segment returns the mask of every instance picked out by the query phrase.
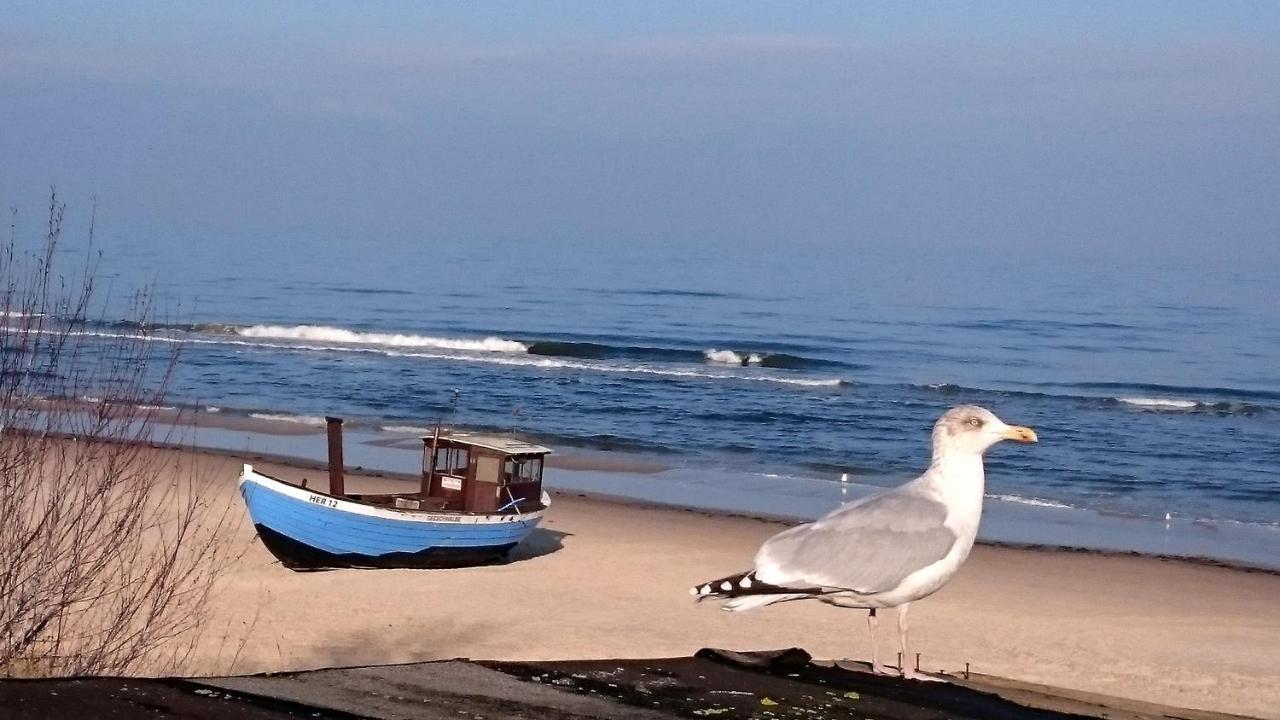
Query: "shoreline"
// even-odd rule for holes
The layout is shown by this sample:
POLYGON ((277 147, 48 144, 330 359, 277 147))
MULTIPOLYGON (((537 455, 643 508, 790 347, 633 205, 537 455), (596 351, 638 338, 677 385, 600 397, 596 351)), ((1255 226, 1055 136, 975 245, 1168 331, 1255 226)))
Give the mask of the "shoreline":
MULTIPOLYGON (((1208 556, 1166 554, 1129 550, 1060 544, 994 540, 979 538, 974 545, 987 547, 1032 552, 1081 554, 1109 558, 1135 558, 1182 563, 1249 573, 1257 573, 1280 577, 1280 567, 1270 567, 1208 556)), ((705 517, 755 521, 783 526, 791 526, 812 520, 801 516, 709 508, 596 491, 550 487, 546 490, 553 498, 574 497, 598 503, 627 507, 699 514, 705 517)), ((327 471, 327 463, 280 454, 255 452, 247 459, 320 472, 327 471)), ((372 478, 411 483, 418 483, 418 477, 408 473, 365 468, 360 466, 347 466, 345 472, 372 478)), ((194 452, 233 459, 247 457, 242 453, 220 448, 195 447, 194 452)), ((579 467, 568 467, 548 461, 547 466, 578 471, 579 467)), ((188 450, 193 449, 170 445, 159 445, 163 449, 188 450)), ((581 464, 588 469, 600 469, 587 460, 581 464)), ((626 472, 620 469, 611 469, 604 472, 626 472)))
MULTIPOLYGON (((606 449, 551 443, 547 477, 549 487, 675 506, 800 521, 817 518, 838 505, 909 479, 880 477, 871 485, 855 474, 849 483, 805 469, 726 465, 709 458, 654 454, 632 449, 606 449)), ((1188 559, 1280 571, 1280 524, 1178 514, 1139 513, 1087 507, 1007 491, 1009 472, 990 472, 979 541, 985 543, 1089 549, 1188 559)), ((155 407, 152 412, 159 427, 172 429, 176 445, 207 450, 270 455, 295 464, 326 457, 324 417, 200 405, 155 407)), ((431 433, 430 426, 352 417, 345 426, 347 463, 352 467, 416 475, 421 454, 421 436, 431 433)), ((65 403, 74 407, 90 407, 90 398, 65 403)), ((510 431, 540 442, 536 435, 510 431)))
MULTIPOLYGON (((640 507, 686 510, 711 516, 760 520, 790 525, 810 521, 841 503, 885 488, 878 486, 839 483, 815 477, 784 477, 767 473, 747 474, 660 462, 646 455, 616 451, 553 450, 547 459, 546 487, 554 495, 572 495, 640 507), (758 502, 730 506, 740 498, 702 480, 706 475, 729 484, 741 478, 781 480, 764 489, 786 508, 778 513, 761 510, 758 502), (824 496, 783 497, 778 486, 785 483, 817 489, 824 496), (673 495, 688 495, 681 501, 673 495)), ((1175 552, 1152 547, 1161 522, 1153 518, 1036 503, 1011 502, 989 492, 976 545, 1017 549, 1086 553, 1118 557, 1133 556, 1280 575, 1280 527, 1236 527, 1244 524, 1225 521, 1222 525, 1195 520, 1166 521, 1163 525, 1166 535, 1175 528, 1191 551, 1175 552), (1247 549, 1248 554, 1209 553, 1203 547, 1214 542, 1229 550, 1247 549), (1199 534, 1188 542, 1184 536, 1199 534)), ((151 447, 200 453, 232 459, 250 458, 305 469, 326 471, 328 462, 314 459, 326 456, 324 427, 227 415, 214 427, 177 423, 194 415, 164 408, 157 410, 157 427, 170 429, 179 438, 149 443, 151 447), (261 430, 264 421, 271 430, 261 430)), ((420 440, 415 437, 384 437, 389 433, 358 429, 346 433, 346 471, 393 480, 417 483, 418 473, 404 469, 406 459, 417 467, 420 440)))
MULTIPOLYGON (((511 426, 468 426, 441 425, 465 432, 519 435, 526 440, 551 447, 563 460, 554 460, 566 469, 612 469, 642 473, 656 473, 696 465, 706 469, 722 468, 734 472, 834 484, 840 473, 847 472, 856 486, 863 477, 877 476, 887 482, 866 487, 888 487, 912 478, 915 471, 885 475, 830 464, 808 465, 747 463, 727 465, 707 457, 671 451, 649 449, 621 439, 616 443, 584 437, 577 441, 511 426), (585 466, 575 465, 585 459, 585 466)), ((325 435, 325 417, 288 411, 187 404, 148 408, 159 426, 194 429, 223 436, 251 436, 286 445, 325 435)), ((988 500, 1039 507, 1067 509, 1110 517, 1156 521, 1168 520, 1203 525, 1227 524, 1280 530, 1280 519, 1249 519, 1191 514, 1187 512, 1158 510, 1146 511, 1112 507, 1093 507, 1068 500, 1045 498, 1023 492, 996 492, 989 487, 988 500)), ((350 416, 343 427, 348 434, 361 437, 364 445, 391 450, 419 450, 421 437, 431 435, 434 424, 350 416)), ((72 409, 90 409, 99 401, 95 397, 66 401, 41 401, 72 409)))
MULTIPOLYGON (((758 518, 793 524, 811 520, 841 503, 884 488, 808 477, 784 477, 664 463, 644 455, 619 452, 570 450, 557 450, 548 457, 547 489, 658 507, 682 508, 730 517, 758 518)), ((994 546, 1055 548, 1185 560, 1204 564, 1280 573, 1280 529, 1177 519, 1162 523, 1156 519, 1073 508, 1011 502, 987 495, 978 543, 994 546)), ((278 435, 195 426, 189 443, 180 447, 233 457, 254 456, 287 464, 324 469, 325 443, 323 428, 308 427, 307 432, 278 435)), ((387 438, 381 433, 354 430, 346 432, 345 457, 350 471, 416 481, 420 457, 417 438, 387 438)))

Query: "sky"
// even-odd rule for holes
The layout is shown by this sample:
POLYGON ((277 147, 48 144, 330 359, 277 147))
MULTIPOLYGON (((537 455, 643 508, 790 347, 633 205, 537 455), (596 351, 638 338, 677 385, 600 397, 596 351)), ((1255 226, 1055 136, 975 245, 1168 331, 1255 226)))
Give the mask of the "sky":
POLYGON ((690 247, 703 256, 763 247, 815 258, 834 251, 940 264, 957 254, 1151 264, 1217 263, 1229 268, 1280 267, 1280 4, 1269 2, 876 3, 636 2, 338 3, 0 2, 0 202, 35 227, 51 185, 81 214, 96 196, 100 233, 169 248, 334 245, 361 247, 478 243, 564 253, 626 245, 676 257, 690 247))

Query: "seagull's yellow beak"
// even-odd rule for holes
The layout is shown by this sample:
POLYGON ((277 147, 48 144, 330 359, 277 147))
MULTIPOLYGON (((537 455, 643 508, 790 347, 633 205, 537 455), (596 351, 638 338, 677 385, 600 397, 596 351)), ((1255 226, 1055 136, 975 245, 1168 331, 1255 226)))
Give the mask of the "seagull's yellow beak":
POLYGON ((1034 443, 1038 442, 1037 434, 1031 428, 1023 426, 1010 426, 1001 434, 1004 439, 1025 443, 1034 443))

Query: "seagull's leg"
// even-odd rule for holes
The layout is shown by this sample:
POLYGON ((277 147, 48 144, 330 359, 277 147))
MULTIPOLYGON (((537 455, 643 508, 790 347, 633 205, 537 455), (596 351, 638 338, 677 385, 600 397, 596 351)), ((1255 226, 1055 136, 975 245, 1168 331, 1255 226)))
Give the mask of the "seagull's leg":
POLYGON ((877 629, 879 623, 876 608, 869 608, 868 625, 870 631, 871 641, 871 669, 874 674, 888 674, 887 668, 879 663, 878 654, 877 629))
POLYGON ((907 639, 908 629, 907 613, 910 603, 903 603, 898 609, 897 613, 900 647, 900 668, 901 676, 906 679, 928 681, 939 681, 941 679, 918 671, 913 668, 909 668, 910 660, 909 660, 907 639))
POLYGON ((907 645, 908 623, 908 611, 910 603, 905 603, 898 607, 897 618, 900 651, 899 660, 900 666, 899 670, 905 678, 907 674, 907 666, 908 650, 907 645))

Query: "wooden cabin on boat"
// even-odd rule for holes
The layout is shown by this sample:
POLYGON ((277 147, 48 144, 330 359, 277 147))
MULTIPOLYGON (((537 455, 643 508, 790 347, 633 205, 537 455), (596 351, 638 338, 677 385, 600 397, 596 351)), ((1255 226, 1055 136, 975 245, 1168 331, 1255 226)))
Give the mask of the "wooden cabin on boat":
POLYGON ((424 445, 422 470, 423 494, 433 505, 446 510, 484 513, 527 512, 541 505, 544 459, 550 449, 509 437, 471 433, 451 433, 423 438, 424 445))
POLYGON ((343 474, 342 419, 329 417, 328 424, 330 494, 367 503, 390 505, 402 510, 432 510, 492 514, 529 512, 542 506, 542 482, 545 456, 551 453, 551 449, 511 437, 492 434, 438 431, 435 435, 423 437, 421 484, 418 492, 387 494, 346 494, 343 474))
POLYGON ((544 459, 552 450, 513 437, 467 432, 446 432, 423 437, 421 484, 418 492, 387 494, 346 494, 344 488, 340 419, 330 418, 330 494, 366 503, 389 505, 402 510, 429 510, 489 514, 526 513, 543 508, 542 486, 544 459))

